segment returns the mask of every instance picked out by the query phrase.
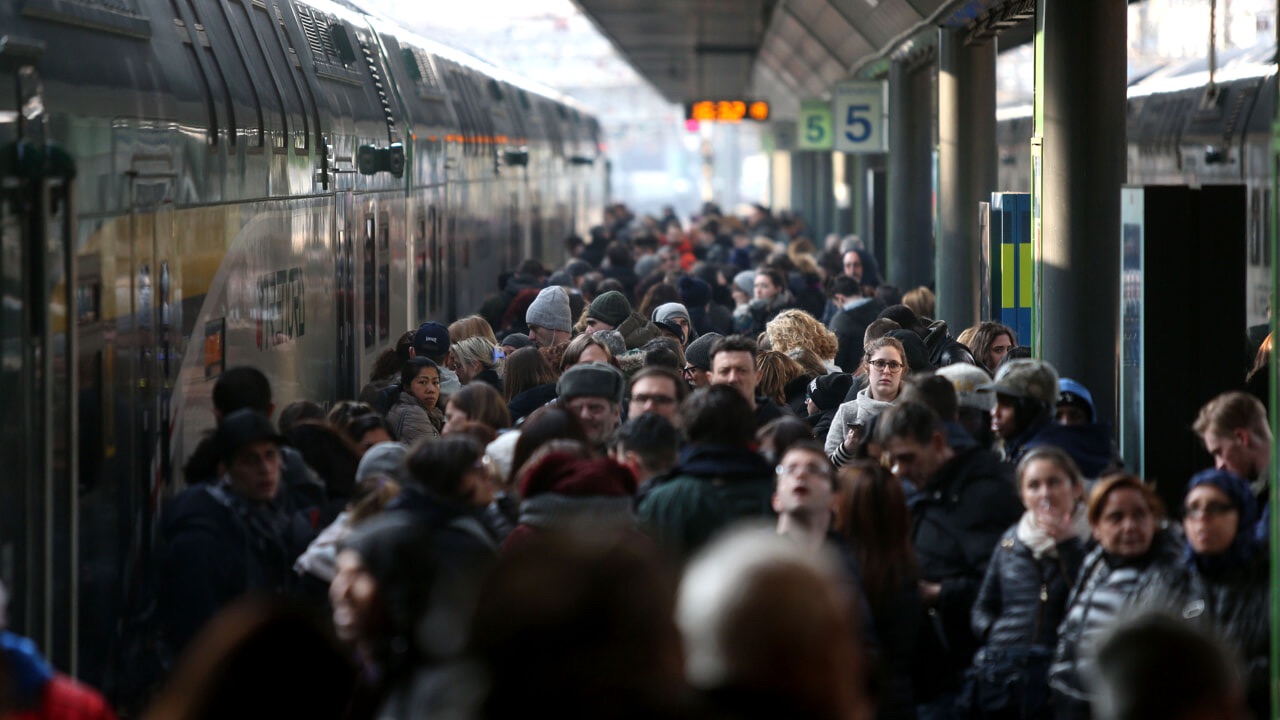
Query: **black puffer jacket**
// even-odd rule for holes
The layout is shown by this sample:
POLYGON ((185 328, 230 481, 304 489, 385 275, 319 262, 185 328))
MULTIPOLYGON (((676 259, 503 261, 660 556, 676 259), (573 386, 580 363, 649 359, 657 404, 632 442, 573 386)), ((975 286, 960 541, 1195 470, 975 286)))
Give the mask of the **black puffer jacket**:
POLYGON ((1183 564, 1164 566, 1154 573, 1136 601, 1144 607, 1166 611, 1194 622, 1225 642, 1243 659, 1246 673, 1248 700, 1256 718, 1273 717, 1268 692, 1270 627, 1270 578, 1266 552, 1259 550, 1251 559, 1233 567, 1210 571, 1183 564))
POLYGON ((944 691, 958 691, 964 668, 968 668, 978 644, 971 630, 971 612, 990 557, 1004 531, 1021 516, 1023 508, 1014 491, 1011 469, 993 453, 978 447, 965 436, 954 450, 956 455, 939 470, 932 482, 909 499, 912 516, 912 541, 917 557, 921 579, 942 585, 938 605, 930 610, 917 647, 915 668, 916 700, 925 703, 944 691))
POLYGON ((1037 560, 1029 547, 1017 538, 1017 523, 1004 534, 992 556, 972 612, 972 628, 976 637, 990 650, 1033 645, 1055 647, 1057 639, 1057 629, 1064 616, 1069 593, 1079 570, 1084 553, 1082 540, 1078 537, 1058 543, 1056 556, 1045 556, 1037 560))
POLYGON ((1092 657, 1095 646, 1121 613, 1131 606, 1158 574, 1180 563, 1180 543, 1166 530, 1157 532, 1147 553, 1139 558, 1125 560, 1109 556, 1101 546, 1096 546, 1086 555, 1080 568, 1079 580, 1069 596, 1066 615, 1059 628, 1058 645, 1050 671, 1050 684, 1055 706, 1078 705, 1090 701, 1083 679, 1091 673, 1092 657))
POLYGON ((925 345, 928 350, 933 367, 938 368, 961 362, 976 365, 978 364, 969 348, 957 341, 949 335, 947 323, 941 320, 930 321, 923 317, 920 322, 927 327, 923 339, 925 345))

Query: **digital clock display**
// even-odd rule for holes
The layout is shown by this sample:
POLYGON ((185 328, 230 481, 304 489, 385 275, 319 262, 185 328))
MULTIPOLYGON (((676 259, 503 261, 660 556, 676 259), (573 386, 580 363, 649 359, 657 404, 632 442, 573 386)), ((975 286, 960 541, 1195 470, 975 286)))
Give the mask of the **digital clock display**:
POLYGON ((765 101, 751 100, 703 100, 686 105, 687 119, 692 120, 712 122, 740 122, 746 120, 763 122, 769 120, 770 110, 769 103, 765 101))

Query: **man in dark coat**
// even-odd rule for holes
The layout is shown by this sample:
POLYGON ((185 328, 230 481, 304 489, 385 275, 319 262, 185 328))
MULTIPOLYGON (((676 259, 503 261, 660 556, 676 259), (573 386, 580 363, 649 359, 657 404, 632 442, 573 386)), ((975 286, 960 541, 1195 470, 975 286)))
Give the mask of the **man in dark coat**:
POLYGON ((176 496, 162 511, 161 615, 167 647, 176 655, 216 612, 238 597, 250 592, 283 592, 293 584, 292 564, 309 540, 309 529, 298 516, 285 512, 277 503, 281 484, 281 439, 267 417, 251 409, 242 409, 224 417, 214 437, 218 461, 218 482, 194 485, 176 496))
POLYGON ((892 471, 899 479, 916 487, 908 499, 912 515, 912 539, 919 566, 921 596, 926 612, 916 654, 915 690, 921 718, 949 718, 965 672, 978 645, 971 629, 971 611, 991 555, 1002 533, 1022 515, 1022 506, 1015 493, 1011 469, 991 451, 979 447, 964 433, 948 435, 941 419, 931 408, 917 402, 905 402, 887 410, 878 423, 878 439, 890 458, 892 471))
POLYGON ((759 377, 757 365, 757 347, 755 341, 743 335, 733 335, 717 340, 710 350, 710 361, 711 365, 710 384, 727 384, 738 390, 749 403, 758 428, 779 417, 793 415, 789 409, 779 405, 769 398, 756 393, 759 377))
POLYGON ((735 389, 726 385, 713 385, 694 392, 681 408, 683 425, 689 440, 671 479, 655 487, 639 504, 637 512, 641 524, 665 549, 681 560, 689 558, 716 533, 736 520, 753 517, 772 518, 771 502, 775 483, 774 469, 759 455, 751 450, 756 424, 747 400, 735 389))
POLYGON ((844 371, 851 373, 856 371, 864 353, 864 340, 867 326, 875 320, 884 307, 883 303, 875 298, 862 297, 858 281, 842 274, 833 281, 831 292, 832 299, 838 309, 829 325, 829 329, 836 334, 838 341, 838 348, 834 363, 844 371))

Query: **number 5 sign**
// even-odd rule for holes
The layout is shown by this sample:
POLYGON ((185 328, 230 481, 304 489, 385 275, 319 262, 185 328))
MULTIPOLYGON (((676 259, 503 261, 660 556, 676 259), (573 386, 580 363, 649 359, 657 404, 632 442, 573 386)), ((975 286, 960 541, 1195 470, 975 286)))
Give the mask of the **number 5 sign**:
POLYGON ((878 153, 887 151, 885 83, 875 81, 845 81, 835 85, 833 93, 833 110, 835 151, 848 153, 878 153))

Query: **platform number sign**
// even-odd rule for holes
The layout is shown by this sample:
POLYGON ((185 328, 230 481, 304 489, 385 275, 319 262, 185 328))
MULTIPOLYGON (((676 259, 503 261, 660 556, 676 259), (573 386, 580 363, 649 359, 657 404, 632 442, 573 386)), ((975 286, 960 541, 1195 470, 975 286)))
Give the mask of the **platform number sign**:
POLYGON ((886 123, 885 110, 887 106, 885 95, 885 84, 877 81, 847 81, 836 84, 833 91, 834 142, 836 151, 848 153, 878 153, 887 151, 886 123))
POLYGON ((798 130, 797 149, 804 151, 830 151, 833 147, 832 109, 830 103, 820 100, 806 100, 801 102, 798 130))

